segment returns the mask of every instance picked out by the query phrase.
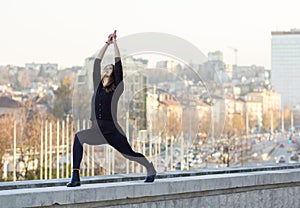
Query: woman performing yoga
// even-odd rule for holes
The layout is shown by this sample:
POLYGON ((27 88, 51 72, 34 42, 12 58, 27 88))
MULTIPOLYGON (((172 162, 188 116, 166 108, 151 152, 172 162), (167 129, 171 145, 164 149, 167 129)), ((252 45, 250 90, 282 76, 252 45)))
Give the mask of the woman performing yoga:
POLYGON ((73 168, 71 181, 67 183, 67 187, 71 187, 80 186, 80 178, 79 174, 83 151, 83 144, 86 143, 90 145, 94 145, 109 144, 122 154, 126 158, 136 162, 144 166, 148 172, 144 182, 153 182, 155 179, 156 171, 152 163, 147 160, 143 154, 133 151, 124 133, 117 122, 117 109, 118 101, 124 89, 122 64, 119 50, 116 38, 116 31, 109 35, 105 44, 100 51, 94 62, 93 75, 93 79, 94 93, 92 99, 91 119, 92 123, 92 127, 89 129, 83 130, 76 133, 74 138, 73 153, 73 168), (112 44, 114 45, 115 59, 115 65, 111 64, 105 66, 101 73, 101 62, 108 46, 112 44))

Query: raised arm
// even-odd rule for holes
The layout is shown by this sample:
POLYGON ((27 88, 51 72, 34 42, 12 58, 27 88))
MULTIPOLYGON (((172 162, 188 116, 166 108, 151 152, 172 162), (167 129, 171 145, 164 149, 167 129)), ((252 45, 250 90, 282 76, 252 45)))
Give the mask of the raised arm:
POLYGON ((122 83, 123 79, 123 72, 122 63, 120 55, 120 53, 117 43, 116 39, 113 40, 115 55, 115 68, 114 73, 115 81, 115 85, 118 87, 122 87, 122 91, 124 87, 123 81, 122 83), (121 84, 121 86, 119 86, 117 85, 121 84))
POLYGON ((109 35, 108 39, 105 44, 101 49, 96 58, 94 62, 93 73, 93 83, 94 89, 95 91, 100 83, 101 77, 101 62, 108 47, 111 43, 111 35, 109 35))
POLYGON ((120 58, 120 52, 117 44, 117 40, 115 39, 113 39, 114 49, 115 54, 115 58, 120 58))
POLYGON ((106 41, 105 45, 104 45, 98 54, 96 58, 97 59, 98 59, 102 60, 105 53, 108 47, 111 43, 111 41, 109 40, 107 41, 106 41))

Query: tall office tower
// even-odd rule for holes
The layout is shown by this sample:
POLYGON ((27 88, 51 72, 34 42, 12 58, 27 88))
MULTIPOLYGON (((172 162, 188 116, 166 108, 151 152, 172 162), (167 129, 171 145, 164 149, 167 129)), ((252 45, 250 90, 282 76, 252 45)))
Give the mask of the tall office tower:
POLYGON ((276 91, 281 94, 282 98, 282 106, 288 103, 295 105, 300 104, 300 29, 292 29, 289 31, 272 31, 271 65, 272 70, 271 74, 272 78, 271 79, 276 91))

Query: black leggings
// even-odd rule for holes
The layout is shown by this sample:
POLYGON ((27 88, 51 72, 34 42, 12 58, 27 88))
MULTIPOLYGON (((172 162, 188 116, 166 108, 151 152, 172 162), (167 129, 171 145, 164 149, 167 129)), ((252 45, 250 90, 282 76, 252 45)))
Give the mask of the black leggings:
POLYGON ((80 164, 82 159, 83 153, 83 147, 81 143, 79 141, 77 134, 75 134, 74 142, 73 147, 73 169, 80 169, 80 164))
POLYGON ((124 135, 119 132, 119 129, 123 133, 121 129, 116 127, 116 125, 111 121, 101 120, 97 123, 93 123, 92 128, 78 132, 75 135, 73 149, 73 169, 80 169, 80 164, 82 159, 83 151, 83 143, 88 143, 86 144, 94 145, 109 144, 119 152, 126 158, 133 161, 137 162, 142 165, 146 168, 148 168, 150 164, 143 154, 133 151, 127 139, 124 135), (98 126, 100 128, 100 132, 99 130, 98 126))

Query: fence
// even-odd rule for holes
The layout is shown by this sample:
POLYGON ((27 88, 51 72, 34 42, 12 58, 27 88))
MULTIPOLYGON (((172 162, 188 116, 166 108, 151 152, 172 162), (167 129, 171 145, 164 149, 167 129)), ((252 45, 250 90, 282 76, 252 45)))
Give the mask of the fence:
MULTIPOLYGON (((73 140, 75 132, 88 128, 90 124, 88 120, 72 121, 71 122, 68 117, 64 120, 59 120, 53 121, 45 120, 41 122, 39 136, 40 134, 39 144, 38 148, 33 147, 28 148, 34 148, 33 154, 31 151, 25 153, 20 150, 21 143, 17 141, 18 135, 19 134, 16 121, 14 122, 13 135, 13 151, 9 151, 3 158, 4 162, 4 180, 12 172, 13 181, 19 180, 20 176, 26 175, 26 171, 33 171, 35 175, 35 179, 67 178, 71 177, 73 140)), ((84 144, 84 152, 80 170, 82 176, 92 176, 102 174, 108 175, 118 173, 140 173, 145 171, 142 166, 134 162, 125 159, 109 145, 92 146, 84 144)), ((134 150, 143 153, 148 159, 152 161, 159 170, 170 170, 174 169, 174 155, 173 150, 174 146, 173 139, 168 140, 160 137, 149 139, 145 130, 141 130, 138 137, 130 142, 134 150)), ((187 147, 182 138, 179 144, 181 150, 177 160, 183 162, 183 155, 184 151, 187 147)))

